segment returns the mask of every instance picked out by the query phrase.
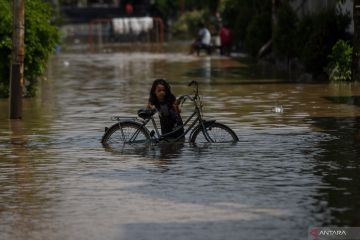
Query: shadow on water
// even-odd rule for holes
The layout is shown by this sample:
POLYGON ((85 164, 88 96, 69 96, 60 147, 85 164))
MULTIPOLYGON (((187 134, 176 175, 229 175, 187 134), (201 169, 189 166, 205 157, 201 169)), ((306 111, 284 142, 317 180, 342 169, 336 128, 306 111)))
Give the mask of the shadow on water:
MULTIPOLYGON (((215 153, 224 153, 224 150, 228 149, 228 157, 231 158, 236 150, 238 153, 237 143, 210 143, 206 144, 196 145, 190 143, 182 142, 173 142, 171 143, 143 144, 126 144, 107 146, 109 145, 103 145, 104 150, 109 153, 113 156, 121 160, 126 156, 138 157, 142 158, 144 162, 150 163, 156 166, 164 172, 169 170, 169 165, 173 164, 177 161, 188 158, 189 157, 197 159, 205 158, 206 160, 210 156, 215 153)), ((227 156, 223 154, 224 157, 227 156)))
POLYGON ((180 155, 185 143, 159 143, 157 144, 118 144, 120 145, 113 144, 112 146, 104 145, 103 146, 106 152, 109 152, 116 155, 136 155, 140 156, 145 157, 155 158, 163 160, 169 159, 176 158, 180 155))
POLYGON ((325 96, 324 98, 332 102, 337 104, 341 104, 354 105, 360 107, 360 96, 325 96))
POLYGON ((328 211, 332 217, 328 219, 323 219, 323 225, 350 226, 356 227, 360 225, 360 189, 357 183, 360 182, 360 117, 351 118, 345 117, 318 117, 311 119, 315 127, 316 126, 333 137, 329 140, 318 142, 318 148, 323 149, 322 154, 315 156, 317 163, 314 167, 314 174, 322 178, 323 186, 319 188, 315 197, 318 201, 319 206, 323 206, 318 211, 328 211))
POLYGON ((171 160, 176 159, 181 157, 182 151, 185 145, 182 141, 178 143, 169 143, 147 144, 125 144, 109 146, 103 146, 105 151, 110 153, 114 156, 120 159, 124 156, 132 156, 143 157, 144 161, 151 162, 164 172, 169 170, 168 165, 172 164, 171 160))

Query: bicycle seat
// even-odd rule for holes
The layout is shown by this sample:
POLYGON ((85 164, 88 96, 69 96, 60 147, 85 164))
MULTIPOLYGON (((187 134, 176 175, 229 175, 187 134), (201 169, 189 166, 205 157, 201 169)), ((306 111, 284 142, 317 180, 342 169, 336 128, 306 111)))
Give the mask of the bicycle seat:
POLYGON ((138 116, 143 119, 148 119, 152 117, 156 112, 156 109, 142 109, 138 110, 138 116))

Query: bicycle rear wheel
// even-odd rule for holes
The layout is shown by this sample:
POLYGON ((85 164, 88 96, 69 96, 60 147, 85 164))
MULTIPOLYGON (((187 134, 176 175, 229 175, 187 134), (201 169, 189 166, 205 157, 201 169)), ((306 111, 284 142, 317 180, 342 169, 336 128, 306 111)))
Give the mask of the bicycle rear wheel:
POLYGON ((201 127, 198 127, 193 134, 190 140, 190 142, 195 143, 205 143, 209 142, 222 143, 231 143, 238 142, 239 140, 237 136, 233 130, 227 126, 223 124, 215 122, 213 123, 205 124, 207 133, 209 136, 211 141, 208 141, 205 136, 201 127))
POLYGON ((150 135, 147 129, 140 125, 139 123, 135 122, 120 122, 116 124, 115 124, 106 131, 102 138, 102 143, 106 145, 121 144, 148 143, 150 139, 150 135))

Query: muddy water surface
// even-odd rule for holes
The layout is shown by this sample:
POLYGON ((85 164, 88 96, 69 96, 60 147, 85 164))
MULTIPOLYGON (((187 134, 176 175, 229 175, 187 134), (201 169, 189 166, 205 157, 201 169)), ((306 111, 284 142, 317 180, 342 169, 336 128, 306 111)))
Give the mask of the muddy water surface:
MULTIPOLYGON (((218 57, 192 57, 180 54, 152 54, 142 53, 108 54, 63 54, 51 60, 47 76, 42 82, 38 97, 24 100, 23 121, 8 121, 8 101, 0 99, 0 239, 9 239, 306 239, 309 226, 360 226, 359 160, 360 134, 360 85, 348 85, 291 83, 275 78, 263 77, 261 69, 250 71, 247 65, 235 60, 218 57), (197 148, 187 143, 123 149, 105 149, 99 142, 105 127, 114 123, 109 118, 114 115, 135 116, 137 110, 146 104, 150 85, 155 78, 167 78, 175 95, 192 93, 186 84, 192 80, 199 81, 204 103, 205 118, 215 119, 232 127, 240 139, 240 143, 225 146, 213 145, 197 148)), ((182 116, 189 116, 192 107, 184 104, 182 116)))

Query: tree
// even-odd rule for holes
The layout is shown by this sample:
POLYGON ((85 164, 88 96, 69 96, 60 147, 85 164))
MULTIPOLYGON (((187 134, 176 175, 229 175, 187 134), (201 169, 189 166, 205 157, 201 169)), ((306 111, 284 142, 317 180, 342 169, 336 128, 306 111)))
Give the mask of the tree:
MULTIPOLYGON (((48 59, 53 52, 55 46, 59 41, 59 32, 56 26, 51 23, 52 16, 54 16, 53 11, 50 5, 41 0, 33 0, 29 1, 26 1, 25 10, 25 42, 24 73, 27 96, 34 96, 36 91, 37 80, 45 71, 48 59)), ((9 93, 9 76, 12 41, 12 18, 10 8, 10 0, 0 0, 0 82, 0 97, 7 97, 9 93)))
POLYGON ((354 0, 353 5, 353 10, 354 30, 353 48, 352 61, 352 80, 355 81, 359 81, 360 79, 360 0, 354 0))
POLYGON ((9 2, 10 1, 0 0, 0 64, 0 97, 8 96, 9 88, 10 65, 11 59, 12 38, 11 23, 12 19, 10 14, 11 10, 9 2))

